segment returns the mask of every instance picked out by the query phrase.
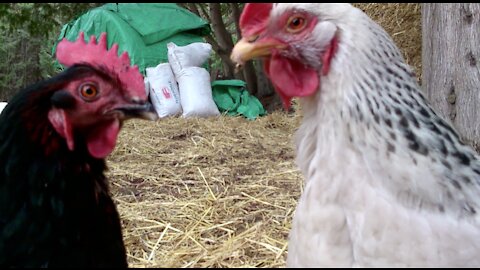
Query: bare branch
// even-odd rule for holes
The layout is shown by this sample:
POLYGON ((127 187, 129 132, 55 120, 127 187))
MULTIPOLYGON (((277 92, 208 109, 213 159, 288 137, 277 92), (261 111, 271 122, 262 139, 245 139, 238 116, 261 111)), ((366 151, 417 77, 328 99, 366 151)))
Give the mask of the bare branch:
POLYGON ((234 23, 235 21, 235 27, 238 41, 239 40, 242 38, 241 33, 239 23, 241 12, 239 8, 238 3, 230 3, 232 10, 232 16, 234 23))
POLYGON ((231 50, 233 47, 233 40, 232 42, 231 36, 226 29, 225 25, 223 21, 220 7, 220 3, 210 3, 209 7, 210 7, 211 24, 217 41, 222 49, 227 50, 231 50))
POLYGON ((206 18, 210 23, 211 21, 211 19, 207 10, 207 5, 208 7, 209 3, 205 3, 202 5, 199 4, 199 8, 200 12, 204 18, 206 18))
POLYGON ((195 14, 200 17, 200 15, 198 11, 197 6, 196 7, 195 3, 187 3, 184 5, 188 6, 188 9, 195 14))
POLYGON ((211 34, 210 34, 206 36, 205 37, 206 41, 210 44, 212 45, 212 48, 218 55, 220 51, 221 53, 221 49, 219 45, 215 40, 211 34))

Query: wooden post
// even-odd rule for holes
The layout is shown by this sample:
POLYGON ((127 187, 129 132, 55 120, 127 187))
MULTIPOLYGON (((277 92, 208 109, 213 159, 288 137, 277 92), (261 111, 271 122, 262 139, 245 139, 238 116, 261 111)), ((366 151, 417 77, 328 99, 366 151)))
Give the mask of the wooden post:
POLYGON ((423 3, 422 9, 422 85, 428 98, 439 113, 452 123, 465 141, 475 146, 479 151, 480 141, 480 11, 480 3, 453 3, 448 4, 438 3, 423 3))

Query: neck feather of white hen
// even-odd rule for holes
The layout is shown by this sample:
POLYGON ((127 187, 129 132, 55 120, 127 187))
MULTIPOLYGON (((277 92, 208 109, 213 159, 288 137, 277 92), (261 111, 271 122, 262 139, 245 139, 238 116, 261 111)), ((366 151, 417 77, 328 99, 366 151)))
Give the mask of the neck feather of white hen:
MULTIPOLYGON (((468 211, 469 206, 465 206, 465 198, 454 198, 458 189, 468 190, 468 185, 475 181, 480 181, 480 165, 476 153, 462 143, 457 134, 446 121, 437 116, 422 93, 410 66, 406 64, 399 50, 385 31, 359 10, 355 10, 346 22, 337 22, 339 47, 337 52, 332 60, 330 72, 325 76, 320 75, 320 88, 315 95, 300 99, 303 115, 303 122, 296 135, 297 163, 307 181, 317 181, 322 192, 324 200, 339 200, 339 193, 348 198, 347 190, 354 190, 357 185, 373 186, 394 191, 398 197, 415 207, 427 207, 445 211, 446 206, 456 212, 468 211), (459 203, 448 206, 439 204, 446 200, 452 200, 459 203)), ((467 203, 476 208, 478 199, 472 194, 467 203)))

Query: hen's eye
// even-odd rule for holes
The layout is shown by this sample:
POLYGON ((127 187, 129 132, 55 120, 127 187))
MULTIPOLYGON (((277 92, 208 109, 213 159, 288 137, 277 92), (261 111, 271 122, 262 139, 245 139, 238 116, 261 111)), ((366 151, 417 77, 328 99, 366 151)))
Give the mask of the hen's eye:
POLYGON ((256 35, 252 36, 248 38, 248 42, 252 43, 256 41, 258 39, 259 35, 256 35))
POLYGON ((295 33, 300 31, 304 29, 306 25, 306 20, 303 16, 299 15, 294 15, 288 19, 287 26, 287 28, 286 28, 288 32, 295 33))
POLYGON ((80 86, 80 93, 82 98, 87 101, 91 101, 95 99, 96 98, 98 93, 97 86, 91 83, 87 83, 80 86))

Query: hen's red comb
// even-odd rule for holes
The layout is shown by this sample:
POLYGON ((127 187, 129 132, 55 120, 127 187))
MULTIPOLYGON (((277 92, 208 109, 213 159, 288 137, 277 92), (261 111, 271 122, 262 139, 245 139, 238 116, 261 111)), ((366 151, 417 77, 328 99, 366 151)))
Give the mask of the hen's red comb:
POLYGON ((89 43, 86 43, 84 39, 84 33, 80 32, 78 39, 74 42, 70 42, 65 38, 57 44, 56 55, 58 62, 66 66, 71 66, 78 63, 87 63, 91 65, 105 67, 111 72, 117 75, 121 82, 132 95, 132 97, 137 97, 142 99, 146 99, 145 87, 143 77, 140 73, 137 66, 131 66, 128 52, 123 52, 119 58, 118 53, 118 44, 114 44, 109 51, 107 48, 107 38, 105 32, 100 35, 98 45, 93 34, 91 37, 89 43))
POLYGON ((266 27, 271 10, 273 6, 273 3, 247 3, 244 8, 241 15, 239 22, 240 27, 242 34, 242 36, 247 37, 251 35, 254 35, 261 31, 266 27))

